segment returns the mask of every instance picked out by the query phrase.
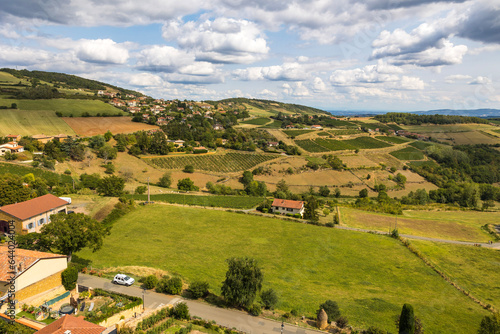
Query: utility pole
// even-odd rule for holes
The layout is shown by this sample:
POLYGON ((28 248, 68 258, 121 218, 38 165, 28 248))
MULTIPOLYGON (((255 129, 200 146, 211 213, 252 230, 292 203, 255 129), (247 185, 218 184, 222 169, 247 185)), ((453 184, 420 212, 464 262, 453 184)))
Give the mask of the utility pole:
POLYGON ((148 200, 147 201, 149 205, 150 202, 150 190, 149 179, 150 179, 148 176, 148 200))

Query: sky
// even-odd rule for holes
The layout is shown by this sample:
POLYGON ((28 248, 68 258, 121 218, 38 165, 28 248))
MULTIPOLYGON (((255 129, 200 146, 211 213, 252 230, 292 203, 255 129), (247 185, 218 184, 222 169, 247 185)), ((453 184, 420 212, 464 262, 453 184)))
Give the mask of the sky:
POLYGON ((138 91, 156 98, 203 101, 237 97, 267 99, 316 107, 326 110, 387 111, 414 111, 418 110, 500 108, 500 0, 300 0, 55 0, 0 0, 0 67, 69 73, 138 91))

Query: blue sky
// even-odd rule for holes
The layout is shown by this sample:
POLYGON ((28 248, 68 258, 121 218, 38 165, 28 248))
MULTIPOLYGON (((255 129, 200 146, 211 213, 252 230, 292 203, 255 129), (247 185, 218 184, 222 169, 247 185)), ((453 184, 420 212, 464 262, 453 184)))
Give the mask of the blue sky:
POLYGON ((329 110, 405 110, 500 108, 500 0, 367 0, 363 1, 345 0, 187 0, 181 1, 159 0, 126 1, 108 0, 95 1, 89 0, 20 0, 14 1, 0 0, 0 67, 64 72, 140 91, 157 98, 199 100, 215 100, 232 97, 260 98, 307 105, 329 110))

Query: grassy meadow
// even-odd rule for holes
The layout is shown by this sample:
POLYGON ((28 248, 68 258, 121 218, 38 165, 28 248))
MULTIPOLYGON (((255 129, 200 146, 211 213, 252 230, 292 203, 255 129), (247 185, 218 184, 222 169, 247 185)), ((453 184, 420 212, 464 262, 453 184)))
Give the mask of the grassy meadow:
POLYGON ((212 291, 218 294, 227 268, 225 260, 230 257, 250 256, 257 259, 264 272, 264 288, 274 288, 280 297, 278 308, 287 311, 296 307, 302 314, 313 315, 319 304, 327 299, 336 300, 352 326, 365 328, 372 325, 394 332, 394 317, 399 314, 404 303, 411 303, 422 320, 426 333, 471 333, 477 330, 479 323, 486 312, 443 280, 420 260, 397 241, 385 236, 340 230, 241 214, 192 208, 152 205, 138 208, 115 223, 110 236, 106 238, 102 249, 94 254, 88 249, 79 252, 77 256, 92 260, 93 267, 116 267, 133 265, 157 268, 182 275, 187 280, 203 279, 209 281, 212 291))
POLYGON ((500 309, 500 287, 498 283, 500 280, 500 251, 486 248, 438 243, 428 241, 412 240, 411 243, 443 272, 448 276, 453 278, 453 281, 482 301, 493 306, 498 310, 500 309))
POLYGON ((56 116, 53 111, 47 110, 16 110, 9 109, 5 110, 0 110, 0 135, 3 136, 10 134, 19 134, 23 136, 38 134, 56 135, 57 134, 65 134, 74 136, 75 133, 70 126, 68 126, 64 120, 56 116))
MULTIPOLYGON (((183 194, 156 194, 154 195, 150 195, 150 200, 154 202, 163 202, 187 205, 191 205, 213 207, 231 208, 238 209, 249 209, 255 207, 264 201, 266 199, 262 197, 236 196, 219 196, 215 195, 209 196, 187 195, 183 194)), ((143 201, 147 201, 148 197, 147 194, 139 195, 135 194, 126 196, 135 200, 143 201)))
POLYGON ((10 106, 13 103, 17 103, 18 109, 21 110, 33 111, 46 110, 50 110, 55 117, 55 112, 61 112, 64 117, 79 117, 85 112, 89 113, 91 116, 95 116, 97 113, 114 115, 119 114, 126 115, 127 113, 107 103, 97 100, 62 99, 29 100, 5 99, 0 99, 0 105, 10 106))
MULTIPOLYGON (((400 234, 404 234, 427 237, 449 240, 476 242, 486 242, 492 240, 490 235, 483 231, 481 228, 484 224, 498 223, 498 212, 456 211, 412 211, 406 210, 402 216, 397 216, 397 226, 400 234)), ((396 221, 396 216, 394 215, 369 212, 346 207, 340 209, 342 223, 347 226, 352 227, 387 232, 395 227, 396 221)))

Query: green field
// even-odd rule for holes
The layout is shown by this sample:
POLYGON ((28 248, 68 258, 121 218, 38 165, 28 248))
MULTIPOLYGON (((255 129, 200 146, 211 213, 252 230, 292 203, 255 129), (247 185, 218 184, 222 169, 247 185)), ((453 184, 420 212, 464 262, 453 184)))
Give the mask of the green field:
POLYGON ((419 150, 413 147, 405 147, 405 148, 395 151, 391 152, 390 154, 400 160, 423 160, 424 158, 424 154, 419 150))
POLYGON ((123 115, 127 115, 127 113, 107 103, 97 100, 62 99, 34 100, 0 99, 0 105, 10 106, 13 103, 17 103, 19 110, 41 111, 52 111, 52 115, 56 112, 61 112, 63 116, 68 117, 79 117, 85 112, 89 113, 92 117, 98 114, 96 113, 114 115, 120 114, 123 115))
POLYGON ((187 165, 192 165, 197 170, 220 172, 236 172, 250 169, 259 164, 279 157, 278 155, 260 154, 235 153, 231 152, 223 155, 197 155, 175 156, 156 158, 143 158, 148 163, 164 169, 182 169, 187 165))
POLYGON ((75 135, 75 132, 60 118, 55 115, 54 111, 42 110, 34 111, 36 110, 9 110, 0 110, 0 135, 3 136, 10 134, 19 134, 22 136, 28 136, 36 134, 40 134, 53 135, 60 134, 75 135))
POLYGON ((316 143, 322 146, 327 148, 332 151, 343 150, 354 150, 357 148, 356 147, 349 144, 344 141, 342 141, 336 140, 319 138, 315 140, 316 143))
POLYGON ((260 117, 262 118, 256 118, 240 122, 240 123, 244 124, 259 125, 264 125, 270 122, 272 120, 268 118, 264 118, 260 117))
POLYGON ((419 250, 444 273, 460 286, 484 303, 493 305, 496 309, 500 309, 500 287, 498 283, 500 280, 500 251, 485 248, 437 243, 427 241, 413 240, 410 242, 419 250))
POLYGON ((295 140, 295 142, 298 146, 307 151, 310 152, 314 153, 327 152, 330 150, 318 144, 314 141, 309 139, 306 140, 295 140))
POLYGON ((418 167, 427 165, 428 166, 435 166, 437 165, 434 161, 430 160, 427 160, 423 161, 412 161, 411 160, 410 165, 416 166, 418 167))
POLYGON ((379 139, 390 143, 397 144, 402 144, 411 141, 411 139, 408 139, 404 137, 386 136, 377 136, 374 138, 379 139))
POLYGON ((301 135, 304 134, 310 133, 316 131, 314 130, 283 130, 283 131, 287 136, 292 137, 296 137, 301 135))
POLYGON ((261 128, 278 129, 280 129, 282 124, 282 121, 277 120, 273 120, 273 122, 265 125, 263 126, 261 126, 261 128))
POLYGON ((354 146, 359 149, 372 149, 383 148, 392 146, 391 144, 369 137, 360 137, 352 139, 343 141, 349 144, 354 146))
POLYGON ((433 144, 425 142, 420 141, 416 141, 409 144, 409 145, 421 150, 423 150, 428 147, 433 145, 433 144))
MULTIPOLYGON (((164 202, 188 205, 212 207, 218 207, 240 209, 249 209, 255 207, 264 201, 266 198, 243 196, 219 196, 215 195, 211 196, 203 196, 179 194, 156 194, 154 195, 150 195, 150 200, 154 202, 164 202)), ((140 201, 147 201, 148 197, 147 195, 127 195, 128 198, 140 201)))
POLYGON ((333 135, 351 135, 358 134, 362 133, 362 131, 354 129, 343 129, 341 130, 329 130, 328 132, 333 135))
POLYGON ((354 327, 366 328, 372 324, 394 333, 394 317, 399 314, 404 303, 412 304, 418 317, 423 321, 425 333, 472 333, 476 331, 482 318, 487 312, 447 283, 399 242, 386 236, 334 229, 248 215, 201 209, 156 205, 138 208, 115 223, 101 250, 94 253, 90 250, 80 251, 77 256, 91 260, 94 267, 114 267, 135 265, 153 267, 180 274, 189 281, 200 279, 210 282, 211 290, 218 294, 227 268, 225 260, 231 257, 249 256, 257 259, 264 272, 264 289, 274 288, 280 297, 278 309, 288 311, 294 307, 301 313, 312 316, 320 303, 328 299, 337 301, 343 313, 354 327))

